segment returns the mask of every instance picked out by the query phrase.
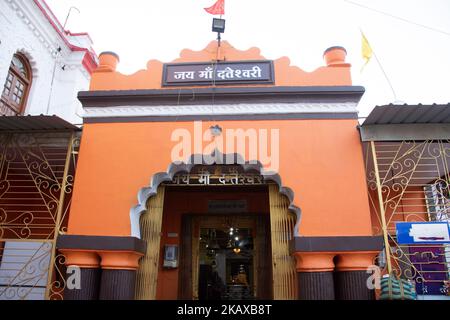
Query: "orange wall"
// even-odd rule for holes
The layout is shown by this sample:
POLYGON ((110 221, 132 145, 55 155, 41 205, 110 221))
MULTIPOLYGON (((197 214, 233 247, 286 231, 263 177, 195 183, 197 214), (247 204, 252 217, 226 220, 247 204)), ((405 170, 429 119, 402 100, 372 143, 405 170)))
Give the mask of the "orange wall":
POLYGON ((169 270, 162 268, 164 245, 169 244, 175 244, 180 245, 181 237, 181 227, 182 215, 187 213, 192 214, 203 214, 208 212, 208 200, 247 200, 248 210, 248 214, 259 214, 268 213, 269 205, 268 192, 246 192, 238 191, 235 193, 210 191, 194 194, 191 192, 183 192, 183 188, 175 190, 171 191, 167 190, 164 208, 159 268, 157 290, 157 300, 174 300, 178 299, 178 285, 179 269, 169 270), (176 233, 180 236, 177 238, 168 238, 168 233, 176 233))
MULTIPOLYGON (((251 128, 280 129, 280 174, 283 180, 283 185, 292 188, 295 193, 295 204, 303 210, 300 233, 306 236, 354 236, 371 235, 371 224, 361 145, 356 120, 288 120, 284 121, 230 121, 203 123, 204 130, 217 123, 224 129, 251 128)), ((179 128, 185 128, 193 131, 193 122, 169 123, 148 123, 86 124, 84 127, 73 197, 73 203, 69 220, 68 233, 77 235, 130 236, 130 209, 137 204, 137 193, 141 188, 149 185, 151 177, 156 173, 166 171, 171 162, 170 153, 175 143, 170 141, 172 130, 179 128)))

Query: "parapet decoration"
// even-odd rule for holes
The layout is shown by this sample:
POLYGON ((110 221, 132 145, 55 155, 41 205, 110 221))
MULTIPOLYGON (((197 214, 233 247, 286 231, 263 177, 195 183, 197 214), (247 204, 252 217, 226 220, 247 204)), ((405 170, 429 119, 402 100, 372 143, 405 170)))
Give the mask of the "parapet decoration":
MULTIPOLYGON (((291 66, 290 58, 284 57, 274 60, 275 86, 352 86, 350 67, 352 66, 345 61, 347 53, 343 47, 331 47, 325 51, 324 58, 326 65, 319 68, 312 72, 307 72, 295 66, 291 66)), ((124 75, 117 71, 117 66, 119 62, 119 56, 112 52, 105 52, 100 55, 100 66, 94 73, 91 82, 90 90, 95 91, 106 90, 131 90, 162 89, 163 67, 164 63, 157 60, 150 60, 147 64, 147 68, 130 75, 124 75)), ((170 63, 217 62, 268 60, 261 54, 260 49, 253 47, 247 50, 238 50, 226 41, 222 42, 221 47, 218 46, 216 41, 211 41, 204 50, 196 51, 186 49, 182 50, 179 58, 170 63)))

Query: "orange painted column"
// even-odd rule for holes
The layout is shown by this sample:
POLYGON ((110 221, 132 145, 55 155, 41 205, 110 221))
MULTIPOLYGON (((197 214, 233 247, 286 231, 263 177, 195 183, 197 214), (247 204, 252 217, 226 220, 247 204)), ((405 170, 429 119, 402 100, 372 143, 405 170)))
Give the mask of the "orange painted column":
POLYGON ((379 252, 369 251, 371 252, 298 252, 294 254, 297 260, 297 269, 299 281, 299 300, 371 300, 375 299, 375 293, 372 278, 375 257, 379 252))
POLYGON ((100 258, 97 253, 92 251, 76 250, 63 249, 59 251, 65 256, 65 263, 68 267, 72 266, 76 266, 80 268, 100 268, 100 258))
MULTIPOLYGON (((71 268, 79 271, 81 287, 75 290, 66 289, 64 298, 70 300, 134 300, 135 294, 136 276, 139 265, 139 259, 143 256, 146 251, 146 246, 145 242, 139 239, 130 237, 116 237, 82 236, 64 235, 59 237, 57 245, 59 252, 63 254, 66 258, 66 265, 71 268)), ((72 278, 68 273, 67 282, 69 286, 72 278)))
POLYGON ((335 279, 336 297, 340 300, 375 300, 374 282, 372 278, 373 271, 372 267, 375 268, 374 264, 374 260, 378 252, 347 252, 338 255, 336 261, 336 274, 335 279))
POLYGON ((137 271, 139 267, 139 260, 143 255, 142 253, 132 252, 113 252, 103 251, 105 252, 100 252, 102 273, 100 289, 100 300, 135 300, 135 291, 137 271))
POLYGON ((296 251, 294 255, 297 261, 297 268, 299 283, 299 297, 303 300, 372 300, 375 298, 374 291, 371 285, 371 275, 375 269, 374 262, 376 256, 382 250, 383 240, 381 237, 300 237, 295 239, 294 246, 296 251))
POLYGON ((74 270, 72 274, 68 274, 64 296, 66 300, 134 300, 136 277, 136 273, 139 267, 139 260, 143 255, 142 253, 125 251, 92 251, 70 250, 59 250, 65 257, 66 265, 70 270, 74 270), (76 284, 78 280, 78 288, 76 284))
POLYGON ((76 250, 59 250, 65 256, 65 263, 68 269, 64 294, 64 300, 98 300, 101 274, 100 265, 100 258, 96 252, 76 250))
POLYGON ((297 262, 298 281, 299 291, 299 300, 335 300, 334 285, 333 273, 335 266, 333 260, 335 256, 335 253, 297 252, 295 255, 297 262))

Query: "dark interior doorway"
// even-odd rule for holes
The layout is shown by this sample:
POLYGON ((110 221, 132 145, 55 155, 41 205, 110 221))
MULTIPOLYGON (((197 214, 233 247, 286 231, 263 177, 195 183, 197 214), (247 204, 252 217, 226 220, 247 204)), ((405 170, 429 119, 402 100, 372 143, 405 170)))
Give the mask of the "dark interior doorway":
POLYGON ((254 258, 254 242, 252 229, 241 229, 237 225, 224 228, 203 228, 200 230, 199 257, 199 300, 254 300, 256 294, 254 276, 255 271, 254 258))
POLYGON ((178 287, 178 300, 273 300, 272 255, 268 190, 267 186, 233 186, 225 187, 191 187, 187 188, 175 187, 166 190, 168 204, 174 204, 167 207, 167 214, 174 215, 177 211, 186 210, 181 215, 178 287), (233 236, 229 235, 233 227, 233 236))

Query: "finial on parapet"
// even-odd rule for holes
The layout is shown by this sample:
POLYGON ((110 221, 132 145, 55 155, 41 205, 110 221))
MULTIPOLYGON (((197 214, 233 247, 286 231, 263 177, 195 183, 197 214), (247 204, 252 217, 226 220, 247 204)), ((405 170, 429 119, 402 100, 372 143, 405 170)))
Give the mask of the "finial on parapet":
POLYGON ((118 64, 120 62, 120 58, 119 55, 111 51, 106 51, 108 52, 102 52, 99 56, 99 65, 96 71, 94 72, 115 72, 118 64))
POLYGON ((340 46, 335 46, 328 48, 324 53, 324 58, 326 63, 328 67, 334 66, 338 66, 347 65, 346 60, 347 52, 345 48, 340 46))

